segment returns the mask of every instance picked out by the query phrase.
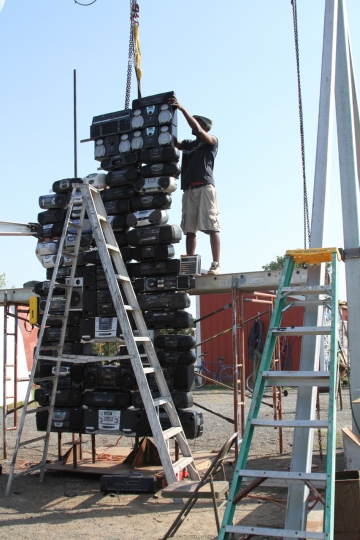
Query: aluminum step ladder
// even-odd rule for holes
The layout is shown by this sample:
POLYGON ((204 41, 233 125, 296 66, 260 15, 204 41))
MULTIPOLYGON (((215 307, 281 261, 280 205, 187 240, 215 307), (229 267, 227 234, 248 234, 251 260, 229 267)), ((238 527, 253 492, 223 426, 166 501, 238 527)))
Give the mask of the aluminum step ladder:
MULTIPOLYGON (((192 480, 199 480, 199 474, 159 362, 135 294, 112 229, 108 221, 106 211, 98 190, 88 184, 76 184, 71 198, 65 224, 70 223, 72 201, 76 190, 81 191, 83 202, 79 225, 80 229, 86 212, 91 224, 93 233, 123 337, 133 369, 142 398, 144 406, 168 484, 175 482, 180 471, 186 469, 192 480), (173 438, 178 442, 182 457, 173 463, 170 454, 169 441, 173 438), (158 409, 161 405, 167 413, 172 427, 163 431, 159 420, 158 409), (154 400, 145 375, 152 373, 157 384, 160 396, 154 400), (144 367, 138 348, 139 344, 143 345, 150 367, 144 367), (139 334, 134 336, 129 315, 131 315, 139 334), (123 294, 126 300, 124 304, 123 294)), ((59 354, 50 406, 29 410, 25 406, 14 453, 6 493, 9 494, 13 477, 40 469, 40 481, 43 480, 51 426, 52 415, 61 361, 79 363, 98 362, 99 358, 69 355, 61 355, 64 341, 72 288, 70 284, 67 294, 61 338, 58 346, 59 354), (43 439, 45 441, 42 461, 37 466, 13 475, 19 446, 43 439), (30 412, 37 412, 45 409, 49 410, 49 416, 46 435, 20 444, 21 433, 25 416, 30 412)), ((65 228, 60 242, 58 255, 51 283, 45 312, 39 336, 39 341, 35 355, 35 359, 25 403, 27 404, 32 383, 41 381, 34 378, 37 361, 41 359, 55 360, 54 358, 39 355, 42 337, 56 275, 66 234, 65 228)), ((79 234, 73 252, 73 264, 69 281, 73 284, 80 241, 79 234)), ((117 360, 123 357, 102 357, 102 360, 117 360)))
MULTIPOLYGON (((251 404, 241 447, 218 540, 228 540, 231 533, 255 536, 290 538, 333 539, 336 431, 337 359, 338 306, 337 285, 337 261, 341 259, 337 248, 321 248, 315 249, 287 251, 283 270, 255 385, 251 404), (248 494, 267 479, 281 480, 288 489, 288 509, 290 488, 299 484, 307 488, 306 499, 309 492, 318 493, 313 484, 319 482, 325 486, 325 499, 321 498, 324 505, 323 532, 307 532, 303 530, 276 529, 266 527, 233 525, 236 505, 248 494), (290 472, 253 470, 247 468, 247 463, 255 427, 286 428, 293 428, 298 438, 312 430, 319 428, 327 428, 326 473, 311 473, 311 458, 308 462, 309 466, 304 470, 294 470, 293 463, 290 472), (315 393, 318 386, 329 387, 329 407, 327 420, 315 420, 314 412, 307 418, 296 415, 293 420, 269 420, 258 418, 265 386, 287 386, 298 387, 298 404, 302 398, 300 389, 307 386, 315 393), (269 371, 277 337, 282 335, 293 336, 315 336, 330 335, 331 343, 329 371, 269 371), (281 327, 281 321, 283 312, 295 305, 307 306, 315 306, 331 305, 331 326, 299 327, 281 327), (332 262, 332 284, 328 286, 289 287, 296 262, 314 264, 332 262), (288 296, 303 295, 305 300, 288 300, 288 296), (252 481, 241 490, 244 477, 252 481)), ((308 449, 311 457, 312 446, 308 449)))

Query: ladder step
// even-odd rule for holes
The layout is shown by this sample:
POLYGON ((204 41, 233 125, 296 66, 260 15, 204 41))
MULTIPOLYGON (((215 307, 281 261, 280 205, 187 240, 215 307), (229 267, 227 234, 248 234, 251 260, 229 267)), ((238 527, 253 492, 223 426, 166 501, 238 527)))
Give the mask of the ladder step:
POLYGON ((267 478, 294 481, 299 481, 303 482, 304 480, 313 481, 317 481, 322 482, 326 481, 327 477, 326 473, 318 473, 296 472, 273 471, 253 470, 241 469, 239 472, 239 476, 243 477, 262 478, 264 477, 267 478))
POLYGON ((157 368, 153 367, 144 367, 143 370, 145 374, 155 373, 159 371, 157 368))
POLYGON ((115 278, 119 281, 130 282, 130 278, 128 276, 118 275, 120 274, 115 274, 115 278))
POLYGON ((324 299, 322 300, 292 300, 288 299, 287 301, 286 308, 293 307, 304 307, 329 306, 329 300, 324 299))
POLYGON ((41 469, 41 465, 40 463, 36 465, 27 469, 21 470, 21 471, 16 473, 13 478, 18 478, 16 477, 22 476, 26 474, 29 474, 36 471, 41 469))
POLYGON ((330 376, 329 372, 317 371, 264 371, 262 375, 265 381, 266 386, 321 386, 328 387, 329 385, 330 376))
MULTIPOLYGON (((152 401, 154 401, 154 405, 155 407, 160 406, 166 403, 168 403, 173 399, 169 396, 165 396, 163 397, 157 398, 152 401)), ((145 371, 146 367, 144 370, 145 371)))
POLYGON ((151 339, 149 337, 145 336, 134 336, 134 341, 137 342, 151 342, 151 339))
POLYGON ((19 447, 27 445, 38 441, 45 440, 47 437, 47 435, 45 435, 35 438, 22 442, 19 443, 19 447))
POLYGON ((54 380, 54 376, 53 375, 51 376, 40 378, 34 379, 33 383, 37 384, 44 381, 54 380))
POLYGON ((82 229, 82 225, 75 223, 74 222, 69 220, 68 225, 69 226, 76 228, 81 230, 82 229))
POLYGON ((15 366, 15 364, 5 364, 5 368, 14 368, 15 366))
POLYGON ((178 461, 173 463, 173 468, 175 473, 179 472, 185 468, 190 464, 193 463, 193 458, 191 457, 183 457, 178 460, 178 461))
POLYGON ((321 532, 315 532, 299 531, 279 529, 260 527, 238 526, 228 525, 225 530, 230 533, 236 533, 245 535, 262 536, 272 537, 306 539, 315 539, 313 540, 321 539, 325 539, 325 533, 321 532))
POLYGON ((315 295, 324 294, 331 295, 332 290, 330 285, 326 285, 322 286, 310 286, 288 287, 284 287, 282 290, 282 296, 285 296, 289 294, 299 295, 303 296, 308 295, 315 295))
POLYGON ((99 220, 100 221, 104 221, 106 222, 107 220, 108 219, 103 216, 99 214, 97 214, 97 216, 99 220))
POLYGON ((106 244, 106 248, 111 251, 120 252, 119 248, 118 246, 114 246, 109 244, 106 244))
MULTIPOLYGON (((58 345, 46 346, 41 346, 41 350, 56 350, 62 347, 59 343, 58 345)), ((39 358, 41 358, 40 355, 39 358)))
POLYGON ((61 319, 63 320, 68 318, 68 317, 64 315, 60 315, 48 314, 47 317, 47 319, 61 319))
POLYGON ((28 378, 18 378, 16 382, 28 382, 31 380, 28 378))
POLYGON ((313 335, 331 335, 331 326, 325 326, 297 327, 293 327, 277 327, 269 329, 273 334, 277 336, 286 335, 294 336, 313 335))
POLYGON ((182 432, 183 430, 184 429, 180 426, 178 427, 173 427, 163 431, 163 436, 165 440, 167 440, 182 432))
POLYGON ((257 419, 253 419, 251 423, 252 425, 262 427, 273 427, 304 428, 327 428, 329 423, 325 420, 275 420, 257 419))
POLYGON ((125 310, 128 311, 140 311, 140 309, 132 306, 130 305, 124 305, 125 310))
POLYGON ((26 414, 31 414, 47 410, 51 409, 52 407, 51 405, 47 405, 49 406, 40 407, 32 409, 28 409, 26 410, 26 414))

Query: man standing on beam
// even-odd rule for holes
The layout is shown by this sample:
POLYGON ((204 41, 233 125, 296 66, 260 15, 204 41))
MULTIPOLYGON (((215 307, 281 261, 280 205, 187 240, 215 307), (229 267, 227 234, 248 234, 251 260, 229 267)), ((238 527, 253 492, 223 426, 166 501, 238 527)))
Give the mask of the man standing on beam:
POLYGON ((196 139, 190 140, 177 141, 176 147, 183 152, 181 170, 181 188, 184 192, 182 200, 182 213, 181 228, 186 237, 186 247, 187 255, 195 255, 196 247, 196 233, 200 231, 210 236, 210 241, 213 261, 208 274, 219 275, 221 270, 220 263, 220 241, 217 197, 213 174, 214 164, 218 149, 218 139, 209 133, 212 127, 212 120, 206 117, 198 115, 191 116, 174 96, 168 102, 182 112, 196 139))

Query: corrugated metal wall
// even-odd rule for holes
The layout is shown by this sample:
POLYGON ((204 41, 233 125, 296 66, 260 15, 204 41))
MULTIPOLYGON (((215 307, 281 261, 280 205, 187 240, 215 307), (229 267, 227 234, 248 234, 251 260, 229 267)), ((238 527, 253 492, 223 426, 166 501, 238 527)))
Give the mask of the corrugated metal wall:
MULTIPOLYGON (((207 352, 204 361, 209 369, 215 374, 216 369, 216 365, 207 365, 211 362, 217 363, 219 357, 225 357, 224 365, 232 365, 233 360, 232 333, 232 329, 230 331, 202 345, 201 348, 202 353, 207 352)), ((201 342, 219 333, 232 327, 232 309, 230 308, 201 322, 201 342)), ((231 293, 224 294, 200 295, 200 317, 210 313, 224 306, 231 303, 231 293)), ((270 306, 264 303, 254 303, 246 301, 248 299, 259 299, 264 300, 267 298, 251 294, 244 294, 244 321, 249 319, 268 310, 270 306)), ((297 370, 299 367, 301 344, 301 338, 293 337, 288 337, 288 350, 291 355, 290 364, 286 369, 297 370)), ((304 309, 300 307, 290 309, 285 312, 282 321, 282 326, 301 326, 303 322, 304 309)), ((251 360, 248 357, 248 338, 254 321, 245 324, 245 365, 246 375, 252 371, 253 367, 251 360)), ((263 327, 263 341, 265 341, 267 331, 269 325, 270 313, 260 316, 263 327)), ((239 331, 238 334, 238 352, 240 351, 239 344, 239 331)), ((282 361, 284 364, 285 357, 285 353, 282 357, 282 361)), ((239 324, 239 314, 237 321, 239 324)))

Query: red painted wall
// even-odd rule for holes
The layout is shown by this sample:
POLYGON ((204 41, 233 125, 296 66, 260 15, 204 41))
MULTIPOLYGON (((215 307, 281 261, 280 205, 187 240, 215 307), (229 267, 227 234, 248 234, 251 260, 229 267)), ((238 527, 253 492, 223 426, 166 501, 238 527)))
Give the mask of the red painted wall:
MULTIPOLYGON (((201 350, 202 353, 207 352, 204 361, 209 369, 215 374, 216 369, 216 365, 208 365, 209 362, 217 362, 218 357, 225 357, 224 365, 232 365, 233 359, 232 330, 202 345, 201 350)), ((201 322, 201 342, 219 333, 232 327, 232 309, 230 308, 201 322)), ((231 293, 223 294, 201 295, 200 300, 200 317, 210 313, 226 305, 231 303, 231 293)), ((260 295, 250 294, 244 294, 244 321, 250 318, 268 310, 270 306, 263 303, 256 303, 248 302, 247 299, 270 300, 260 295)), ((288 309, 284 314, 282 320, 282 326, 299 326, 303 324, 303 319, 304 309, 300 307, 288 309)), ((286 369, 296 370, 299 368, 301 344, 301 338, 293 337, 288 337, 288 346, 291 351, 291 362, 286 369)), ((245 324, 244 348, 245 350, 245 377, 253 370, 253 363, 248 357, 248 338, 254 321, 245 324)), ((263 343, 265 341, 270 319, 270 313, 261 316, 260 319, 263 325, 263 343)), ((240 351, 239 330, 238 332, 238 354, 240 351)), ((239 325, 239 310, 238 312, 237 322, 239 325)), ((284 356, 282 356, 282 362, 284 362, 284 356)))

